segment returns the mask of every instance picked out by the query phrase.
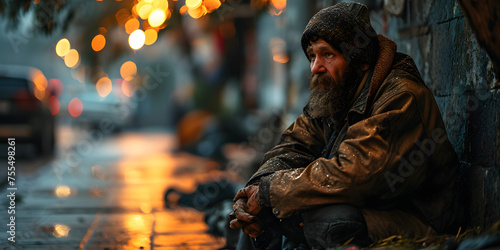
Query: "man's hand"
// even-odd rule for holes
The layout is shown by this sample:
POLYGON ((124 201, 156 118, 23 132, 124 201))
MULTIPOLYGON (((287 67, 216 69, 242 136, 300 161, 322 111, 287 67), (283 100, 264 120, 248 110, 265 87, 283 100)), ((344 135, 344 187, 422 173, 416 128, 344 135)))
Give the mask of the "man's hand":
MULTIPOLYGON (((232 209, 235 210, 235 206, 239 206, 238 205, 237 201, 240 199, 246 199, 246 207, 244 210, 248 213, 255 216, 256 215, 260 212, 262 208, 259 204, 259 197, 258 193, 259 189, 259 186, 255 185, 251 185, 239 190, 233 200, 236 202, 232 209)), ((237 213, 234 214, 238 217, 237 213)))
POLYGON ((262 227, 262 223, 256 216, 262 208, 258 203, 258 186, 254 185, 250 185, 238 191, 234 199, 235 203, 233 206, 233 212, 230 216, 231 219, 230 224, 230 228, 235 229, 242 228, 244 233, 254 238, 263 233, 262 227))
POLYGON ((263 227, 263 222, 256 217, 253 217, 253 218, 252 222, 246 222, 235 218, 234 213, 231 213, 230 218, 231 219, 230 224, 230 228, 235 229, 242 228, 243 232, 248 235, 255 238, 264 232, 263 227))

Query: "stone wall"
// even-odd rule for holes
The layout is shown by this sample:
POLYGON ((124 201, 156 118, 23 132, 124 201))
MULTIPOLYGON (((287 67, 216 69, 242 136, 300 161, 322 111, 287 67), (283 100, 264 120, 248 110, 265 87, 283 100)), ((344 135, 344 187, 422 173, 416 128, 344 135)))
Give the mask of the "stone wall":
POLYGON ((435 96, 448 129, 448 135, 458 154, 464 173, 464 191, 467 201, 467 220, 469 225, 487 227, 500 219, 500 103, 499 99, 500 91, 494 87, 500 77, 493 74, 492 63, 485 51, 479 45, 469 24, 457 2, 453 0, 406 0, 403 12, 399 15, 389 14, 384 8, 372 12, 372 24, 379 33, 383 34, 397 42, 399 51, 409 54, 413 57, 426 83, 435 96))

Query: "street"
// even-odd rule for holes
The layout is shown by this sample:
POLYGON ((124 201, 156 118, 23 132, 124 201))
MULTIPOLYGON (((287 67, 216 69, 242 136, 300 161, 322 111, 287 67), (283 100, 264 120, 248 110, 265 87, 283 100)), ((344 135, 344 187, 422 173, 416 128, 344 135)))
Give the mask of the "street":
POLYGON ((225 246, 225 240, 208 234, 203 214, 191 208, 165 208, 163 198, 166 188, 173 187, 186 192, 193 191, 197 183, 217 175, 217 170, 207 168, 208 160, 183 153, 172 153, 175 143, 175 138, 164 131, 150 129, 100 137, 91 131, 66 125, 58 127, 57 152, 52 159, 40 159, 30 156, 30 149, 19 144, 17 155, 24 157, 15 161, 16 176, 14 185, 3 185, 1 190, 2 196, 2 207, 0 248, 11 249, 217 249, 225 246), (14 207, 9 207, 9 196, 15 196, 14 207), (11 209, 16 213, 8 214, 11 209))

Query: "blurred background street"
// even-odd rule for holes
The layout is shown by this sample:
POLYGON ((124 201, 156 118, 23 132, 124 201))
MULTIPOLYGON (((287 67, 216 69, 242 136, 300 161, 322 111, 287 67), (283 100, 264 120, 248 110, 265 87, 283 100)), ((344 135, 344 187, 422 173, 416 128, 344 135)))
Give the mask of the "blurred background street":
MULTIPOLYGON (((264 150, 270 148, 283 128, 283 119, 292 119, 287 109, 300 113, 300 103, 296 104, 295 99, 306 99, 307 84, 294 84, 293 100, 288 98, 289 79, 286 75, 291 54, 303 55, 296 40, 293 47, 286 46, 287 32, 295 32, 290 39, 296 39, 308 18, 308 12, 299 12, 308 2, 297 3, 290 11, 301 19, 288 19, 290 23, 301 22, 292 30, 286 31, 286 18, 282 14, 287 6, 286 1, 190 1, 145 0, 103 1, 63 0, 36 1, 0 1, 2 35, 0 39, 1 56, 0 61, 0 137, 6 142, 15 137, 15 148, 2 142, 0 149, 5 152, 0 175, 2 215, 0 222, 6 228, 1 232, 0 249, 214 249, 234 247, 237 231, 228 235, 227 218, 235 191, 256 168, 264 150), (11 215, 15 215, 15 238, 10 231, 11 215), (15 207, 11 206, 9 195, 15 189, 15 207), (256 74, 259 68, 265 75, 256 74)), ((299 60, 296 75, 307 81, 307 61, 299 60)))
MULTIPOLYGON (((227 219, 235 192, 257 169, 264 153, 274 145, 281 133, 300 114, 307 100, 310 75, 309 64, 300 45, 300 37, 309 19, 320 9, 342 1, 336 0, 43 0, 0 0, 0 201, 0 249, 234 249, 239 233, 227 229, 227 219), (15 239, 10 232, 12 200, 8 195, 15 190, 15 239), (15 150, 7 144, 15 140, 15 150)), ((371 22, 376 31, 398 42, 398 50, 412 56, 426 83, 435 96, 446 124, 449 138, 465 166, 470 180, 466 184, 468 203, 468 226, 488 227, 500 218, 500 172, 499 87, 496 64, 481 46, 459 3, 468 1, 358 0, 370 9, 371 22)))
MULTIPOLYGON (((207 171, 208 160, 190 155, 170 153, 175 143, 174 137, 163 131, 128 132, 94 141, 72 136, 81 135, 83 131, 73 131, 67 126, 58 127, 61 146, 78 145, 65 152, 58 148, 55 156, 48 165, 37 159, 25 159, 17 161, 16 204, 16 244, 12 245, 12 249, 152 249, 216 249, 225 246, 225 239, 207 234, 208 227, 205 223, 203 214, 195 209, 176 207, 165 209, 163 199, 165 188, 175 187, 188 191, 194 190, 196 182, 221 177, 215 170, 207 171), (69 165, 64 165, 66 161, 74 161, 69 165)), ((1 224, 7 224, 4 217, 1 224)), ((1 192, 4 198, 8 193, 1 192)))

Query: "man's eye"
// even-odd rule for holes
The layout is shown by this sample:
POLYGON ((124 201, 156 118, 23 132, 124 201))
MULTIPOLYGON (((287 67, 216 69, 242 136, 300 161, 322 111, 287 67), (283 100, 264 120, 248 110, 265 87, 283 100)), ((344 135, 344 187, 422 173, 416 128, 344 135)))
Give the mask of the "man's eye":
POLYGON ((326 52, 325 55, 325 57, 330 58, 334 57, 334 54, 330 52, 326 52))
POLYGON ((311 61, 315 59, 315 55, 314 54, 310 54, 312 55, 309 55, 309 60, 311 61))

